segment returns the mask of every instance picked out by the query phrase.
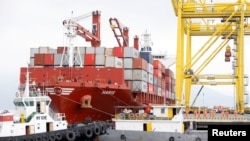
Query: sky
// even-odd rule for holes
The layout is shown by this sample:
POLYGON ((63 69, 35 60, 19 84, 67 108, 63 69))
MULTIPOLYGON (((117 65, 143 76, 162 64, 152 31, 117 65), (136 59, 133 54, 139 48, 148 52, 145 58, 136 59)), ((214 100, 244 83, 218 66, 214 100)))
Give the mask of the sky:
MULTIPOLYGON (((101 11, 101 46, 108 47, 113 47, 118 45, 116 41, 109 25, 109 18, 116 18, 125 26, 129 27, 130 43, 131 47, 133 44, 132 40, 135 35, 139 36, 146 31, 150 32, 153 40, 153 50, 164 50, 170 55, 175 55, 177 40, 177 18, 174 13, 171 0, 104 0, 21 0, 0 0, 0 45, 1 49, 0 54, 0 66, 1 64, 0 75, 1 80, 0 83, 0 109, 9 109, 14 107, 12 102, 16 92, 18 91, 20 67, 26 67, 29 60, 29 54, 30 48, 36 48, 42 46, 46 46, 55 48, 64 44, 64 35, 62 21, 72 16, 72 10, 73 12, 73 16, 83 15, 92 11, 98 10, 101 11)), ((218 88, 207 86, 202 92, 202 97, 198 97, 197 104, 208 104, 206 105, 220 104, 233 105, 234 96, 233 95, 233 87, 228 88, 222 86, 218 88), (221 97, 222 98, 227 100, 220 101, 221 97)), ((230 63, 225 64, 223 55, 214 62, 213 70, 224 71, 226 68, 230 72, 232 71, 230 63), (217 62, 221 63, 219 66, 217 62)), ((81 38, 78 38, 76 42, 80 45, 87 46, 91 45, 81 38)), ((79 22, 89 29, 90 22, 91 18, 80 21, 79 22)), ((192 96, 194 97, 199 88, 194 90, 192 96)), ((244 72, 248 72, 247 64, 244 72)), ((197 39, 197 42, 202 42, 201 39, 197 39)), ((245 61, 246 63, 249 59, 249 56, 245 61)), ((174 64, 171 69, 175 69, 174 64)))

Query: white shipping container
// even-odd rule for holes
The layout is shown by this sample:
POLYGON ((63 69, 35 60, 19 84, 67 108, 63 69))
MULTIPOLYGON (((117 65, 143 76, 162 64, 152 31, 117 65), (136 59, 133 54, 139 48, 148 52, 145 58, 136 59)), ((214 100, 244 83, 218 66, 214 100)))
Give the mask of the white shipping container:
POLYGON ((95 57, 95 65, 98 65, 101 66, 99 65, 104 66, 105 64, 105 58, 104 54, 96 54, 95 57))
POLYGON ((39 53, 39 49, 37 48, 30 48, 30 57, 35 57, 35 54, 39 53))
POLYGON ((148 78, 147 73, 145 70, 139 69, 133 69, 133 80, 139 80, 147 82, 148 78))
POLYGON ((95 48, 93 47, 86 47, 85 49, 85 53, 88 54, 95 54, 95 48))
POLYGON ((105 59, 105 67, 114 67, 114 62, 115 64, 114 59, 115 61, 114 57, 115 56, 106 56, 105 59))
POLYGON ((147 83, 143 81, 133 81, 133 84, 132 91, 139 92, 137 91, 142 92, 147 92, 147 83))
POLYGON ((108 56, 113 56, 113 48, 105 48, 105 55, 108 56))
POLYGON ((149 73, 146 75, 148 75, 148 79, 147 82, 151 84, 153 84, 154 80, 153 82, 154 77, 153 79, 153 74, 149 73))
POLYGON ((124 64, 123 64, 125 69, 126 68, 132 69, 133 67, 133 58, 125 58, 123 59, 124 61, 123 60, 124 64))
MULTIPOLYGON (((55 66, 59 66, 61 62, 61 60, 63 61, 63 65, 69 65, 68 60, 69 60, 69 56, 67 55, 65 55, 63 60, 62 60, 63 54, 54 54, 54 64, 55 66)), ((82 66, 83 64, 84 66, 84 61, 83 62, 82 66)), ((83 55, 82 58, 84 57, 83 55)), ((83 60, 85 59, 81 59, 83 60)))
POLYGON ((157 95, 160 96, 162 95, 162 90, 159 86, 158 88, 157 95))
POLYGON ((139 58, 139 51, 137 50, 133 47, 125 47, 124 50, 124 57, 135 58, 139 58))
POLYGON ((132 75, 133 77, 133 73, 132 69, 125 69, 124 72, 124 79, 127 80, 132 80, 133 79, 132 75))
POLYGON ((82 54, 78 55, 80 54, 75 55, 75 57, 74 62, 75 60, 74 65, 79 66, 84 65, 84 57, 83 59, 84 55, 82 54))
POLYGON ((51 48, 49 48, 49 53, 54 54, 58 53, 57 52, 57 49, 51 48))
POLYGON ((49 47, 39 47, 39 53, 42 53, 40 54, 45 53, 49 53, 49 47))
POLYGON ((156 87, 158 84, 158 78, 154 76, 153 77, 153 83, 156 87))
POLYGON ((96 55, 97 54, 104 55, 105 53, 105 47, 96 47, 95 50, 96 55))
POLYGON ((80 51, 80 54, 85 54, 85 51, 86 47, 76 47, 75 50, 75 52, 80 51))
POLYGON ((122 68, 123 67, 123 63, 122 59, 114 56, 106 56, 105 59, 105 67, 109 67, 122 68))
POLYGON ((123 68, 123 59, 121 58, 115 57, 115 68, 123 68))
POLYGON ((34 57, 30 57, 30 62, 29 63, 31 64, 29 64, 32 68, 34 65, 34 57))
POLYGON ((148 70, 147 71, 152 74, 153 74, 154 68, 153 69, 153 64, 148 63, 148 70))
POLYGON ((175 94, 174 92, 170 92, 171 94, 171 99, 174 100, 176 99, 175 94))

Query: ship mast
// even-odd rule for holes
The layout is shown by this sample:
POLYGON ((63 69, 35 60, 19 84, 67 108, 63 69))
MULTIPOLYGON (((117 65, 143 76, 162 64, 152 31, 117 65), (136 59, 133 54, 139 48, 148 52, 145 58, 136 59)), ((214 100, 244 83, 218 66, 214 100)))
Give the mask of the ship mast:
POLYGON ((152 48, 151 47, 153 44, 151 40, 151 34, 146 31, 146 32, 142 34, 142 37, 141 42, 142 40, 141 45, 141 51, 146 52, 152 52, 152 48))
MULTIPOLYGON (((68 43, 67 49, 67 53, 65 53, 66 48, 64 48, 62 60, 60 66, 62 66, 64 62, 64 61, 68 61, 69 67, 73 67, 74 61, 73 41, 76 36, 76 29, 75 31, 76 24, 73 19, 72 17, 71 19, 65 20, 64 19, 63 24, 66 30, 65 34, 67 38, 67 45, 68 43)), ((80 66, 82 66, 82 62, 80 59, 80 66)), ((73 16, 73 11, 72 14, 73 16)))
POLYGON ((29 74, 29 68, 28 66, 26 74, 26 78, 25 89, 23 90, 25 90, 23 94, 23 97, 29 97, 29 92, 30 94, 29 89, 29 84, 30 86, 29 81, 30 81, 29 74))

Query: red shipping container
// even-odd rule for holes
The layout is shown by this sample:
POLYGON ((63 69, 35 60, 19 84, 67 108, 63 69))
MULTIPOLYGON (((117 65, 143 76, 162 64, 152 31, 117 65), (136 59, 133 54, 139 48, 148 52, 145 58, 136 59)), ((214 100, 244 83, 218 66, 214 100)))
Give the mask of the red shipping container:
POLYGON ((148 66, 147 61, 142 58, 133 58, 133 68, 137 68, 145 70, 149 69, 148 68, 148 66))
POLYGON ((65 50, 65 54, 67 54, 67 47, 57 47, 57 53, 59 54, 63 54, 64 48, 65 50))
POLYGON ((169 76, 166 76, 165 79, 165 83, 170 84, 171 83, 171 79, 173 79, 169 76))
POLYGON ((34 64, 37 65, 54 65, 54 54, 35 54, 34 60, 34 64))
POLYGON ((161 67, 162 74, 166 75, 165 74, 165 69, 166 69, 165 65, 162 64, 161 67))
POLYGON ((44 64, 43 63, 43 54, 35 54, 34 57, 34 64, 35 66, 40 65, 44 64))
POLYGON ((153 94, 154 92, 154 88, 153 84, 148 83, 147 86, 148 84, 148 92, 149 94, 153 94))
POLYGON ((173 77, 173 71, 170 69, 165 69, 165 75, 168 76, 173 77))
POLYGON ((165 89, 162 89, 162 93, 161 96, 165 97, 165 93, 166 93, 165 89))
POLYGON ((95 54, 85 54, 84 57, 84 64, 87 65, 95 65, 95 54))
POLYGON ((122 47, 114 47, 113 50, 113 55, 117 57, 122 58, 124 57, 124 48, 122 47))
POLYGON ((165 87, 166 85, 165 89, 166 87, 166 90, 171 91, 171 84, 166 83, 165 87))
POLYGON ((157 69, 154 69, 153 71, 153 75, 158 78, 162 78, 162 74, 161 70, 157 69))
POLYGON ((165 90, 165 79, 161 79, 161 88, 163 89, 164 88, 165 90))
POLYGON ((54 54, 44 54, 44 65, 54 65, 54 54))
POLYGON ((162 67, 162 63, 158 60, 153 60, 153 65, 154 69, 159 69, 160 71, 162 67))
POLYGON ((154 95, 158 95, 158 86, 155 86, 154 84, 154 95))
POLYGON ((158 85, 158 87, 160 87, 161 89, 162 82, 161 78, 157 78, 158 83, 157 81, 158 85))

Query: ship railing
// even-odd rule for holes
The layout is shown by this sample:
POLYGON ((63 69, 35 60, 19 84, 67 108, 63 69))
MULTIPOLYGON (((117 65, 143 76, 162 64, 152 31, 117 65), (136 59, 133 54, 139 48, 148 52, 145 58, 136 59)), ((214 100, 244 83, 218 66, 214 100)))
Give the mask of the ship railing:
POLYGON ((58 121, 62 121, 66 120, 66 116, 65 113, 57 113, 55 112, 50 108, 49 114, 52 118, 53 120, 58 121))
POLYGON ((156 116, 152 114, 142 113, 136 113, 130 112, 132 113, 122 113, 116 114, 115 119, 126 120, 152 120, 157 118, 156 116))

